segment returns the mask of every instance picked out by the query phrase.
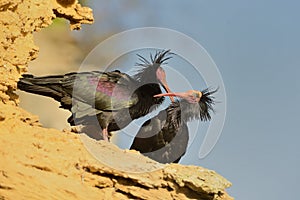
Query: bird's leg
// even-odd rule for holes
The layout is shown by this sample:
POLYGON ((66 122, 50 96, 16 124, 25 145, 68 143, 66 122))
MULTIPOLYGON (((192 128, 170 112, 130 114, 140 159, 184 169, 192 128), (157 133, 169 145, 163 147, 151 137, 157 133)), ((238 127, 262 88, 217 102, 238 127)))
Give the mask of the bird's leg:
POLYGON ((108 135, 108 130, 107 129, 109 128, 105 127, 102 131, 102 135, 104 140, 108 142, 109 142, 108 135))

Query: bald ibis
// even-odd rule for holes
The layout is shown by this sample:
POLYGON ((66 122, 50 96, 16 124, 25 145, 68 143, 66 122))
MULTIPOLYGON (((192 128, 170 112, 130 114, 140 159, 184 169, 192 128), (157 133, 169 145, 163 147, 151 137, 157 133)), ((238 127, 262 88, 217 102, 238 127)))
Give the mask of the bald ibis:
POLYGON ((214 97, 211 95, 217 91, 206 89, 202 91, 190 90, 186 92, 178 93, 168 93, 155 95, 155 97, 170 96, 176 96, 182 98, 170 104, 166 109, 161 111, 154 117, 144 123, 135 137, 133 142, 130 148, 139 151, 146 156, 150 157, 152 159, 162 163, 170 163, 172 162, 177 163, 185 153, 187 148, 189 137, 187 122, 195 119, 199 119, 202 121, 206 121, 211 119, 211 112, 213 111, 214 97))
MULTIPOLYGON (((130 76, 117 70, 109 72, 94 71, 88 72, 75 72, 62 75, 56 75, 37 77, 26 74, 18 81, 18 88, 24 91, 45 96, 50 97, 61 103, 60 107, 71 111, 72 115, 67 121, 72 125, 79 124, 88 126, 96 120, 99 124, 102 130, 102 135, 104 140, 109 141, 110 132, 122 129, 126 126, 133 120, 145 115, 151 110, 159 106, 163 102, 164 97, 157 98, 153 95, 161 93, 160 84, 168 92, 170 92, 166 79, 166 75, 161 65, 165 64, 171 57, 170 50, 156 52, 154 56, 150 55, 150 61, 139 55, 138 56, 140 61, 137 65, 138 69, 136 75, 130 76)), ((171 101, 174 101, 172 96, 171 101)))

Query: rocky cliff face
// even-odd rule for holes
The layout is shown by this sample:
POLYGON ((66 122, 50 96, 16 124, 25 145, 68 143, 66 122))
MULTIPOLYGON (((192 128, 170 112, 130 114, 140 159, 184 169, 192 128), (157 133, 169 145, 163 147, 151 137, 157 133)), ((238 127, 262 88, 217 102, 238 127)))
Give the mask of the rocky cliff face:
POLYGON ((18 107, 18 97, 14 92, 16 88, 16 83, 21 74, 26 72, 28 62, 38 57, 38 47, 33 44, 33 33, 51 24, 54 17, 62 17, 69 20, 71 29, 79 29, 81 23, 93 23, 92 9, 80 6, 75 0, 49 0, 45 1, 39 0, 0 0, 0 144, 0 200, 7 199, 206 199, 210 200, 217 199, 233 199, 226 194, 225 189, 231 185, 227 180, 213 171, 198 166, 186 166, 175 164, 163 165, 149 159, 134 151, 121 150, 112 144, 101 141, 95 141, 91 139, 68 131, 62 132, 57 130, 42 128, 37 117, 18 107), (101 156, 98 160, 91 156, 90 151, 101 156), (89 146, 89 152, 82 143, 89 146))

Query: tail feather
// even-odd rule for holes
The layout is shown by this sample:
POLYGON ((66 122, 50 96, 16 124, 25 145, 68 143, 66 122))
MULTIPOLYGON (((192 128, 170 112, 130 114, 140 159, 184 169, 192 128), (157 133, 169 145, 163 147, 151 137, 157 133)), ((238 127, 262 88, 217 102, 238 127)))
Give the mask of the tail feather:
POLYGON ((56 75, 46 76, 36 77, 30 74, 24 74, 22 75, 23 77, 19 80, 21 81, 25 81, 33 84, 40 85, 56 84, 60 84, 60 81, 66 77, 63 75, 56 75))
POLYGON ((63 75, 59 76, 54 76, 34 77, 35 76, 29 74, 25 74, 17 83, 18 89, 31 93, 45 96, 53 98, 58 101, 61 102, 62 107, 65 108, 69 109, 71 105, 67 105, 72 101, 68 100, 68 96, 71 100, 71 98, 63 89, 60 82, 64 77, 63 75))

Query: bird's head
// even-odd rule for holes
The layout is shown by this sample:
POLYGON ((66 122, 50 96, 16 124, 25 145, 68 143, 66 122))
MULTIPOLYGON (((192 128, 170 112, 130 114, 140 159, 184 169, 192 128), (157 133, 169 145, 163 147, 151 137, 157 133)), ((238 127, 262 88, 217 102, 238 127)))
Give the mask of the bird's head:
MULTIPOLYGON (((161 66, 161 65, 166 64, 168 64, 165 62, 171 58, 171 54, 170 50, 163 50, 165 51, 161 51, 157 52, 153 57, 151 53, 150 56, 150 61, 140 55, 136 55, 139 57, 140 63, 135 64, 139 67, 138 72, 134 77, 134 79, 138 81, 142 84, 148 84, 159 83, 164 89, 167 93, 171 93, 171 91, 167 83, 166 78, 166 74, 164 70, 161 66)), ((173 96, 170 96, 171 101, 174 102, 174 100, 173 96)))
POLYGON ((189 90, 185 92, 171 93, 169 93, 154 95, 154 97, 169 96, 175 96, 180 98, 184 100, 190 104, 197 104, 200 106, 196 106, 199 108, 199 115, 200 119, 206 121, 211 119, 211 115, 210 112, 213 111, 214 111, 213 106, 215 102, 214 100, 214 96, 211 96, 218 90, 211 90, 208 88, 202 91, 193 90, 189 90))

